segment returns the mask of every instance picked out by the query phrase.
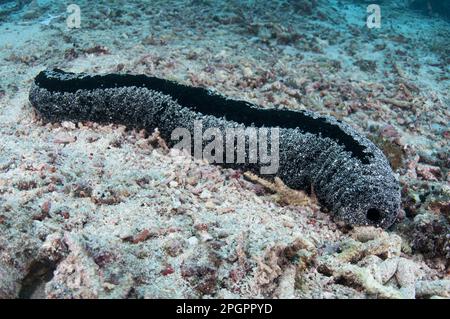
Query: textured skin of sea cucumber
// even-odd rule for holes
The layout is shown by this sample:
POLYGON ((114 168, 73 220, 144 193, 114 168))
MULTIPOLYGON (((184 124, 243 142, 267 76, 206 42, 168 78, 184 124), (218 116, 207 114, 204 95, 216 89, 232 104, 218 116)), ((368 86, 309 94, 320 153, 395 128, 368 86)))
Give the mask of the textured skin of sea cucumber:
MULTIPOLYGON (((200 88, 193 88, 164 80, 142 76, 122 75, 90 76, 86 74, 76 74, 55 70, 41 72, 36 78, 30 92, 29 100, 43 118, 50 121, 96 121, 102 123, 120 123, 131 127, 152 130, 157 127, 170 146, 176 144, 171 139, 171 132, 178 127, 183 127, 193 134, 195 120, 201 120, 204 130, 208 128, 219 128, 221 133, 230 127, 245 129, 250 126, 279 127, 279 168, 277 174, 289 187, 296 189, 308 189, 311 185, 320 202, 338 219, 353 225, 373 225, 386 228, 394 223, 400 207, 400 190, 399 183, 383 153, 371 142, 348 125, 333 118, 303 111, 263 110, 247 102, 231 100, 216 93, 200 88), (195 103, 204 105, 198 108, 195 103)), ((225 164, 230 167, 258 172, 260 167, 247 162, 240 164, 225 164)))

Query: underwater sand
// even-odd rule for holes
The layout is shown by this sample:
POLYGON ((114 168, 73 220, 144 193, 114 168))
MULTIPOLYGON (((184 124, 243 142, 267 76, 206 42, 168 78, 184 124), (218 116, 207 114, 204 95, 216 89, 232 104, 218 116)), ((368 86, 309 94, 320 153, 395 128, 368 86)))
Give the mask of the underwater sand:
POLYGON ((214 1, 151 1, 151 5, 138 1, 77 2, 82 12, 81 29, 69 30, 65 24, 66 6, 62 2, 36 1, 9 15, 0 17, 0 282, 0 298, 347 298, 413 298, 450 297, 450 53, 450 21, 407 10, 399 5, 384 4, 381 30, 365 28, 366 6, 356 1, 322 1, 309 12, 300 4, 312 1, 214 1), (28 103, 28 91, 35 75, 48 67, 58 67, 67 71, 96 73, 125 72, 157 76, 196 86, 210 87, 226 95, 255 102, 264 107, 307 109, 340 118, 371 138, 389 157, 402 185, 402 209, 397 224, 387 231, 368 227, 352 228, 337 223, 313 201, 299 205, 282 189, 276 193, 245 179, 242 172, 219 168, 167 149, 151 132, 132 132, 121 126, 90 123, 43 123, 28 103))

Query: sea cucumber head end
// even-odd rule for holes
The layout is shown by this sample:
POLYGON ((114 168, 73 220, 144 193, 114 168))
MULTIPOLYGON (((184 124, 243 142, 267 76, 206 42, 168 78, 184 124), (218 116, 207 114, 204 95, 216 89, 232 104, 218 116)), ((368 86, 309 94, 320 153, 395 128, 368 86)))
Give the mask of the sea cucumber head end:
POLYGON ((375 191, 372 189, 359 192, 358 193, 355 198, 346 198, 344 205, 338 210, 337 214, 339 218, 352 225, 361 226, 374 226, 384 228, 388 228, 394 224, 397 218, 400 207, 400 193, 398 189, 379 189, 379 191, 375 191))

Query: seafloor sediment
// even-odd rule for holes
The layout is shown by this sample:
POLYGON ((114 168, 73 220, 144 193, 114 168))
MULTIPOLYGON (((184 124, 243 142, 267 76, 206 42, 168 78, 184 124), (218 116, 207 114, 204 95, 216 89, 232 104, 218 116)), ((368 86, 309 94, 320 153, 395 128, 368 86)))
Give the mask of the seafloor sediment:
POLYGON ((66 29, 66 5, 35 0, 0 17, 0 297, 94 298, 99 297, 126 298, 186 297, 373 298, 413 298, 450 297, 449 259, 450 255, 450 149, 450 53, 448 20, 408 9, 400 4, 382 3, 382 28, 368 30, 364 25, 366 10, 364 1, 213 1, 126 1, 77 2, 81 8, 81 29, 66 29), (402 184, 402 208, 398 223, 388 231, 372 228, 351 228, 336 223, 315 201, 281 186, 246 180, 241 172, 216 167, 171 150, 152 132, 134 132, 121 126, 90 123, 43 123, 28 103, 29 88, 36 73, 48 67, 57 67, 75 72, 103 73, 116 72, 140 73, 176 80, 190 85, 210 87, 231 96, 265 106, 312 110, 340 118, 371 138, 386 153, 402 184))

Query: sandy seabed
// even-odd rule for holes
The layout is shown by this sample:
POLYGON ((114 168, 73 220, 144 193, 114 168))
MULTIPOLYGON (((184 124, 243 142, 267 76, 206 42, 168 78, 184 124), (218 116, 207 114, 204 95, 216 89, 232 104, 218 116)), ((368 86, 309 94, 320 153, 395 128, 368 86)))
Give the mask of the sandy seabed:
POLYGON ((356 1, 240 1, 168 1, 151 1, 151 5, 138 1, 96 1, 78 1, 82 16, 81 29, 67 29, 65 4, 35 1, 0 18, 0 298, 431 298, 450 297, 450 171, 450 30, 448 21, 403 9, 400 4, 383 4, 382 29, 365 28, 366 6, 356 1), (245 178, 243 172, 220 168, 170 149, 152 132, 136 132, 121 126, 92 123, 44 123, 28 103, 28 91, 35 75, 48 67, 58 67, 68 71, 96 73, 125 72, 158 76, 194 86, 209 87, 235 98, 248 100, 264 106, 311 110, 340 118, 371 138, 386 153, 402 184, 402 207, 397 224, 387 231, 370 227, 351 228, 334 221, 313 199, 296 201, 296 192, 278 186, 268 187, 245 178))

